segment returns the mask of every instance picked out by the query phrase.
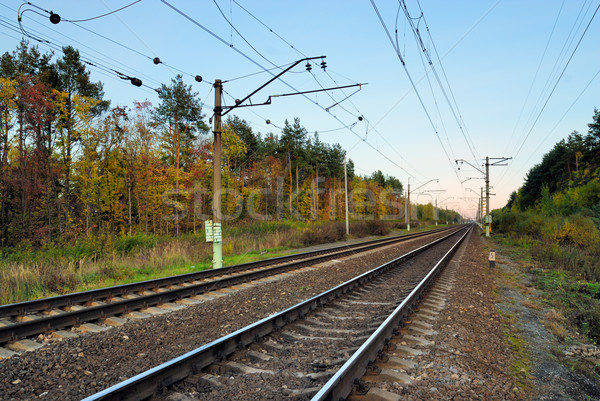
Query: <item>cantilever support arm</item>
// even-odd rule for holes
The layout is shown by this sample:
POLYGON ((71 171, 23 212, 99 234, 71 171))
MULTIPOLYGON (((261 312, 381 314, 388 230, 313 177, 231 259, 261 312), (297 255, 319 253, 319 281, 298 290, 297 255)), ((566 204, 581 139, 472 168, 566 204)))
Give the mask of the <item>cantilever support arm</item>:
POLYGON ((263 103, 250 104, 242 105, 240 100, 240 103, 234 106, 224 106, 224 108, 230 109, 226 112, 222 114, 224 115, 232 109, 234 108, 247 107, 268 105, 272 103, 272 98, 299 95, 321 92, 348 88, 366 85, 366 83, 357 83, 359 84, 354 84, 336 87, 325 88, 298 92, 281 94, 277 95, 270 95, 267 100, 263 103))
MULTIPOLYGON (((297 65, 302 62, 311 60, 316 59, 323 59, 327 56, 320 56, 318 57, 314 57, 304 58, 297 61, 293 63, 288 67, 283 70, 265 83, 248 95, 242 99, 238 101, 236 101, 236 105, 232 106, 224 107, 223 108, 229 109, 222 114, 223 116, 235 108, 240 107, 242 103, 261 90, 290 70, 297 65)), ((265 105, 271 102, 269 100, 265 105)))

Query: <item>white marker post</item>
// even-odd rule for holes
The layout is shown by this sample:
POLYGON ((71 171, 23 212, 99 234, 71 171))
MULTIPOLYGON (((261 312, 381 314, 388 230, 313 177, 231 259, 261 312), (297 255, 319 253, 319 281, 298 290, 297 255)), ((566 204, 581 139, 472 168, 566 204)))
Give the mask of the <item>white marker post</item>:
POLYGON ((491 249, 489 253, 489 266, 490 268, 494 268, 495 266, 496 255, 495 254, 495 250, 491 249))

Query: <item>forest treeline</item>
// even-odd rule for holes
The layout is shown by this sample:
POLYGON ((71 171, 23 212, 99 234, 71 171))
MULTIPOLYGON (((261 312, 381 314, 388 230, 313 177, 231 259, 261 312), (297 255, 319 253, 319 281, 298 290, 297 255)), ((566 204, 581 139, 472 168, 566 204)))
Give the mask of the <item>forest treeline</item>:
POLYGON ((521 188, 512 193, 506 206, 500 211, 496 211, 494 218, 494 226, 504 232, 512 231, 533 236, 564 245, 585 248, 600 247, 600 160, 600 111, 595 110, 587 133, 572 132, 567 138, 560 141, 547 153, 543 156, 542 161, 530 169, 521 188))
MULTIPOLYGON (((37 246, 49 243, 64 243, 92 236, 111 237, 136 234, 176 235, 201 230, 203 220, 210 218, 212 193, 212 132, 207 124, 207 116, 197 93, 178 76, 158 90, 159 104, 153 105, 147 101, 136 102, 130 107, 114 106, 105 98, 101 82, 91 82, 89 73, 77 50, 66 46, 57 57, 50 53, 44 54, 24 40, 15 51, 3 53, 0 62, 0 246, 13 246, 24 242, 37 246)), ((223 123, 223 212, 225 220, 275 219, 335 220, 344 218, 344 166, 345 152, 339 144, 330 145, 320 141, 317 133, 309 134, 296 117, 278 132, 262 135, 253 131, 247 122, 234 116, 223 123)), ((403 217, 402 183, 396 178, 387 176, 380 171, 364 177, 355 174, 353 162, 349 159, 347 168, 351 197, 351 210, 355 218, 403 217)), ((433 209, 420 209, 422 217, 433 219, 433 209)))

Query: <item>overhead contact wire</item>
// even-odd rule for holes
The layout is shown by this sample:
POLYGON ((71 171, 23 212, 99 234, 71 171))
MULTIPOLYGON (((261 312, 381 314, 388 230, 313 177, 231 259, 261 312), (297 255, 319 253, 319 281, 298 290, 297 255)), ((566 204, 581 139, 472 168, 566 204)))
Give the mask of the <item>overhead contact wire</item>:
MULTIPOLYGON (((412 18, 409 13, 408 9, 404 0, 398 0, 403 9, 416 40, 427 60, 442 92, 451 111, 467 144, 472 156, 477 160, 474 150, 464 131, 461 123, 451 102, 432 61, 431 56, 425 45, 418 29, 414 24, 414 19, 424 20, 424 15, 421 9, 421 16, 417 18, 412 18)), ((428 27, 425 21, 424 21, 427 30, 429 31, 428 27)))
POLYGON ((373 7, 389 39, 392 46, 396 51, 396 53, 404 69, 416 95, 426 115, 428 120, 434 131, 439 142, 446 157, 457 177, 460 182, 460 179, 449 156, 447 151, 435 126, 419 92, 418 91, 414 82, 409 72, 405 62, 397 47, 396 47, 392 37, 376 5, 373 0, 370 0, 373 7))
POLYGON ((522 149, 525 143, 531 134, 539 119, 541 115, 545 109, 549 101, 561 80, 565 72, 568 67, 587 32, 597 13, 600 8, 600 4, 599 4, 587 25, 579 40, 576 45, 571 54, 567 62, 559 76, 551 91, 543 105, 535 120, 529 130, 524 140, 523 140, 514 157, 516 158, 522 149))

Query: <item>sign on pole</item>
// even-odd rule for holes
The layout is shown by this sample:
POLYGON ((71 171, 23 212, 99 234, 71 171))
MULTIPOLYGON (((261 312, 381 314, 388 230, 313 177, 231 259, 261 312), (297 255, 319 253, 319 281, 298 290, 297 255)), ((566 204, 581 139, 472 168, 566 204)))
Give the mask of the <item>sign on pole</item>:
POLYGON ((222 242, 222 230, 221 223, 214 223, 212 227, 213 229, 213 241, 216 242, 222 242))
POLYGON ((206 242, 213 242, 214 240, 213 220, 208 220, 206 221, 205 222, 205 232, 206 242))

